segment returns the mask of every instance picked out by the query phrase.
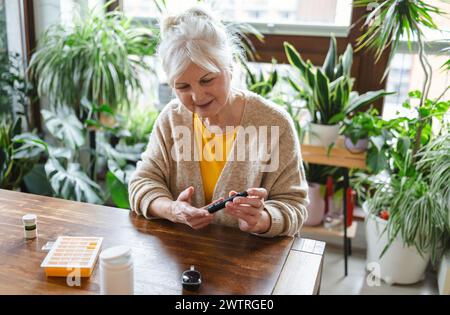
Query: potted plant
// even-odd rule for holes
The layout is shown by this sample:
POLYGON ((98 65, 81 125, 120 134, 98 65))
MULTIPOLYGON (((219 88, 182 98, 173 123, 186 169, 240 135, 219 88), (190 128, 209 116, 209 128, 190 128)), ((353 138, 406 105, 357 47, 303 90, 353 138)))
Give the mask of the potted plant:
MULTIPOLYGON (((35 83, 40 97, 46 96, 50 104, 49 108, 42 111, 44 122, 59 146, 49 149, 50 157, 46 165, 47 174, 56 196, 83 201, 103 203, 103 195, 96 183, 98 171, 97 163, 102 149, 98 147, 98 142, 107 128, 113 128, 115 124, 115 113, 122 108, 129 108, 131 101, 136 100, 142 89, 140 74, 151 69, 143 57, 154 55, 158 39, 149 28, 136 26, 119 11, 108 12, 104 14, 94 10, 85 19, 76 21, 73 26, 56 25, 47 30, 30 62, 29 71, 35 83), (85 194, 80 192, 80 187, 85 187, 85 194)), ((101 8, 105 10, 107 4, 101 8)))
POLYGON ((433 262, 437 262, 439 257, 450 245, 450 225, 448 220, 449 212, 450 189, 448 184, 450 180, 450 161, 449 157, 450 147, 450 135, 446 133, 438 136, 422 148, 416 155, 421 159, 416 165, 412 165, 412 150, 408 150, 405 157, 401 156, 394 158, 395 162, 402 166, 399 172, 379 180, 371 181, 370 186, 372 193, 363 207, 369 214, 366 225, 366 235, 368 244, 367 259, 368 263, 377 262, 380 266, 378 276, 388 283, 398 283, 405 284, 414 283, 423 279, 425 270, 431 257, 433 262))
POLYGON ((290 63, 293 66, 299 71, 300 79, 298 83, 289 78, 288 81, 293 88, 298 92, 300 96, 306 98, 307 106, 312 119, 310 127, 310 132, 311 136, 310 143, 314 145, 321 145, 327 147, 334 143, 338 137, 340 128, 339 123, 356 110, 361 107, 372 103, 378 99, 386 95, 391 94, 381 90, 373 92, 372 91, 359 95, 356 91, 352 91, 354 80, 350 74, 353 57, 353 51, 350 43, 347 47, 343 55, 337 56, 336 40, 333 36, 330 41, 330 46, 326 57, 322 67, 316 67, 309 60, 305 62, 293 45, 287 42, 284 43, 285 52, 290 63))
POLYGON ((418 105, 413 105, 407 100, 404 106, 415 110, 416 115, 413 119, 402 117, 390 121, 391 127, 402 126, 392 131, 394 136, 390 145, 391 149, 385 151, 387 159, 385 176, 381 179, 369 180, 369 193, 366 199, 366 209, 369 213, 366 226, 366 233, 373 232, 372 224, 381 210, 388 210, 390 215, 380 233, 371 238, 368 234, 368 262, 376 262, 381 265, 379 276, 389 282, 412 283, 421 279, 429 256, 436 263, 443 250, 448 249, 449 243, 448 201, 448 157, 447 132, 449 127, 444 118, 448 110, 450 102, 441 100, 448 88, 436 99, 432 100, 428 97, 431 83, 432 71, 426 55, 423 28, 438 29, 430 14, 443 14, 441 10, 422 1, 391 0, 387 1, 357 0, 355 6, 365 6, 378 4, 373 11, 368 14, 363 25, 367 29, 358 40, 358 49, 367 48, 375 50, 377 61, 387 47, 391 47, 389 64, 396 52, 401 38, 407 38, 407 44, 411 47, 411 38, 417 41, 419 60, 425 75, 422 90, 410 93, 410 97, 418 98, 418 105), (434 161, 427 159, 427 166, 420 161, 425 156, 441 156, 447 160, 441 161, 439 166, 446 167, 447 173, 443 172, 437 165, 433 168, 434 161), (432 132, 432 121, 441 125, 440 132, 432 132), (443 179, 447 179, 445 186, 433 184, 443 179), (403 277, 405 268, 409 271, 407 277, 403 277), (437 149, 440 142, 444 149, 437 149), (407 266, 418 267, 411 270, 407 266))
POLYGON ((352 153, 360 153, 366 151, 368 146, 369 130, 373 126, 372 121, 372 116, 366 113, 358 113, 350 119, 345 119, 343 122, 344 126, 342 132, 345 137, 344 142, 345 147, 352 153))
MULTIPOLYGON (((96 130, 99 124, 105 121, 102 117, 111 115, 121 107, 129 107, 131 101, 136 100, 142 90, 140 73, 151 70, 144 57, 154 55, 158 39, 154 34, 151 29, 137 26, 121 12, 115 11, 104 13, 94 10, 84 19, 76 20, 73 26, 57 25, 49 28, 39 42, 38 48, 32 57, 29 68, 31 76, 35 83, 39 97, 47 96, 50 104, 50 110, 54 113, 65 106, 73 108, 77 119, 88 129, 89 144, 90 150, 84 150, 90 153, 89 170, 83 170, 89 172, 89 177, 95 181, 96 177, 96 130)), ((104 11, 109 3, 99 8, 104 11)))
POLYGON ((275 67, 276 63, 275 60, 272 60, 272 70, 266 76, 261 69, 258 74, 252 72, 248 66, 245 62, 241 62, 242 65, 246 72, 246 76, 245 79, 248 90, 249 90, 264 97, 266 97, 273 91, 274 87, 278 81, 278 73, 275 67))
POLYGON ((376 155, 380 152, 383 144, 385 142, 392 138, 389 133, 385 133, 387 124, 378 114, 377 110, 372 108, 366 112, 359 112, 350 118, 346 118, 343 122, 343 126, 341 134, 345 136, 344 143, 345 147, 352 153, 358 153, 366 151, 370 148, 367 160, 367 164, 372 171, 375 166, 377 171, 380 166, 373 165, 372 158, 379 159, 376 155))

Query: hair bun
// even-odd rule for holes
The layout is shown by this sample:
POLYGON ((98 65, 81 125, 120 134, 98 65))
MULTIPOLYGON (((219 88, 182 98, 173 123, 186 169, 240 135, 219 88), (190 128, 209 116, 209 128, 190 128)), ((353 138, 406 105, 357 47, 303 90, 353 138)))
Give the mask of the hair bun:
POLYGON ((186 11, 186 16, 202 17, 205 18, 209 20, 214 20, 216 19, 211 11, 206 7, 205 6, 195 5, 186 11))
POLYGON ((194 18, 202 18, 209 21, 213 22, 220 21, 207 6, 203 5, 199 5, 197 4, 182 12, 177 14, 172 14, 164 16, 160 24, 160 29, 162 37, 175 27, 185 22, 189 23, 194 18))
POLYGON ((179 24, 179 16, 173 15, 167 15, 169 16, 165 16, 162 20, 160 28, 161 35, 164 36, 168 31, 174 27, 179 24))

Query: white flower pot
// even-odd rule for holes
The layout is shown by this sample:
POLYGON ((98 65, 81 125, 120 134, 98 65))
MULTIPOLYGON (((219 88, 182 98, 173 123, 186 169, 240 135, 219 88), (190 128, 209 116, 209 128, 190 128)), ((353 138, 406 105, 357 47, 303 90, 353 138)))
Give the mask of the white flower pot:
POLYGON ((310 126, 310 143, 311 145, 327 147, 336 142, 339 134, 339 124, 333 125, 323 125, 311 123, 310 126))
POLYGON ((308 194, 309 199, 310 203, 306 208, 307 208, 308 217, 304 224, 307 226, 313 226, 321 224, 323 220, 325 211, 325 203, 324 198, 321 194, 320 189, 320 184, 314 183, 309 183, 308 194))
MULTIPOLYGON (((400 235, 399 234, 380 260, 380 255, 388 242, 387 233, 382 233, 387 225, 387 221, 369 214, 366 220, 367 259, 366 269, 371 272, 375 276, 390 284, 396 283, 401 284, 412 284, 424 279, 426 268, 432 254, 428 253, 422 257, 415 247, 406 247, 400 235)), ((366 202, 363 207, 368 214, 366 202)))

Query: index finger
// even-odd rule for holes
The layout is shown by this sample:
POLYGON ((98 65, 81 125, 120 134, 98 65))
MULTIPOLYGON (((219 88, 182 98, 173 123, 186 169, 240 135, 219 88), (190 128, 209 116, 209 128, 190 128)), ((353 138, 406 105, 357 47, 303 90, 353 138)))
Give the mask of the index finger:
POLYGON ((267 199, 267 190, 264 188, 251 188, 247 190, 249 196, 253 196, 265 199, 267 199))

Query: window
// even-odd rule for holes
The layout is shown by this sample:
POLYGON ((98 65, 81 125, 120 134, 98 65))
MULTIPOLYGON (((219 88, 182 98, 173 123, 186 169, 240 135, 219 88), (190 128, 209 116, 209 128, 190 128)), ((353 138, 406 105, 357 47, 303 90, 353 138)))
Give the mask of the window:
MULTIPOLYGON (((253 23, 256 28, 265 33, 276 34, 285 34, 306 35, 329 36, 331 31, 338 36, 347 36, 351 22, 352 0, 285 0, 281 1, 275 0, 220 1, 208 0, 204 2, 207 2, 223 16, 224 20, 253 23)), ((122 0, 122 7, 125 13, 130 16, 139 19, 144 19, 155 18, 158 14, 158 10, 153 1, 122 0)), ((181 9, 188 7, 196 2, 195 0, 171 0, 167 1, 168 10, 181 9)))
POLYGON ((6 16, 5 11, 4 0, 0 0, 0 53, 2 53, 8 50, 7 42, 6 25, 6 16))
MULTIPOLYGON (((393 58, 390 71, 388 77, 386 90, 397 92, 385 98, 383 117, 387 119, 393 118, 399 116, 409 116, 413 112, 402 107, 403 102, 408 98, 408 92, 415 90, 422 90, 424 75, 417 53, 417 45, 414 45, 410 51, 405 42, 400 45, 398 52, 393 58)), ((433 19, 441 31, 426 29, 423 30, 427 43, 427 48, 428 58, 433 71, 432 82, 430 92, 428 97, 432 99, 439 97, 450 83, 450 78, 449 73, 439 68, 449 59, 449 51, 443 53, 443 49, 448 47, 450 36, 450 20, 444 16, 433 16, 433 19)), ((435 0, 431 0, 428 4, 436 6, 446 12, 450 12, 450 4, 435 0)), ((450 92, 447 92, 443 99, 450 99, 450 92)))
MULTIPOLYGON (((424 75, 417 54, 405 53, 397 53, 394 57, 392 62, 387 84, 386 90, 396 92, 396 94, 390 95, 385 98, 383 113, 383 118, 390 119, 399 116, 409 116, 412 112, 402 107, 403 102, 408 98, 408 92, 415 90, 422 90, 422 84, 424 79, 424 75)), ((429 61, 433 69, 433 75, 429 98, 437 98, 443 93, 446 87, 450 85, 450 77, 448 72, 444 72, 440 67, 450 57, 447 55, 437 54, 428 56, 429 61)), ((444 99, 450 99, 450 92, 447 92, 444 99)))

